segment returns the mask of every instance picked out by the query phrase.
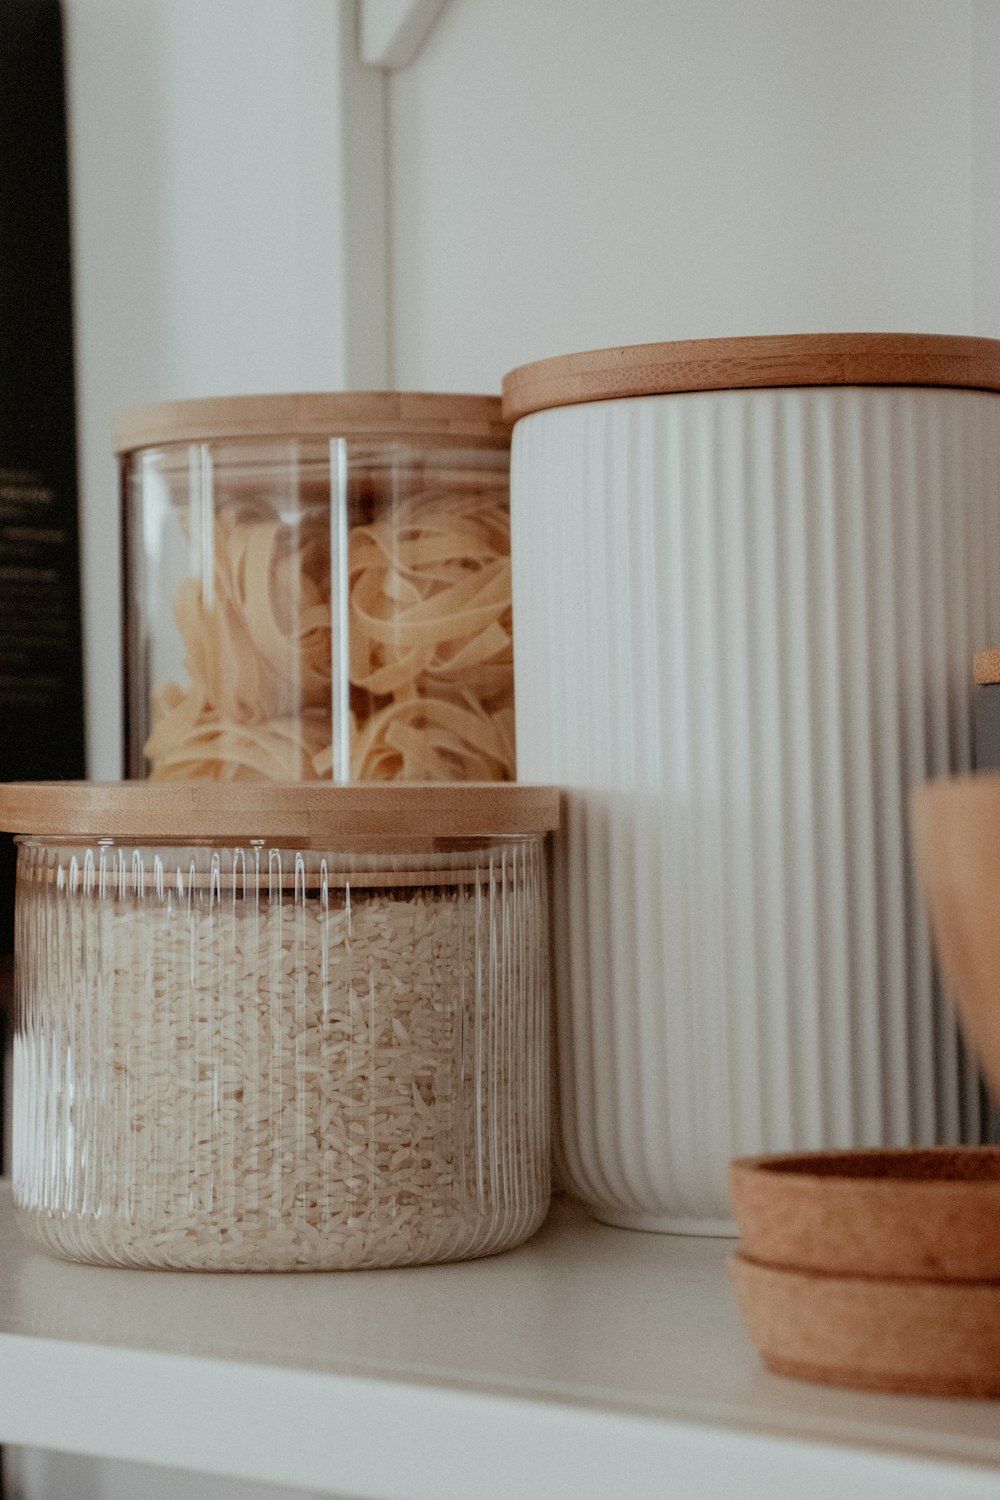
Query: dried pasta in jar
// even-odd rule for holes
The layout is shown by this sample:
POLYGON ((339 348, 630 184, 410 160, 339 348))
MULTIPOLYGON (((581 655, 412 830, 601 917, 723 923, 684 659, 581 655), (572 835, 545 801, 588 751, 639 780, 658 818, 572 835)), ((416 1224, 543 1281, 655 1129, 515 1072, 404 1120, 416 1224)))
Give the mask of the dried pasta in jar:
POLYGON ((158 780, 509 780, 515 772, 507 430, 495 398, 380 394, 361 396, 261 397, 178 403, 129 413, 118 433, 126 520, 129 677, 128 773, 158 780))

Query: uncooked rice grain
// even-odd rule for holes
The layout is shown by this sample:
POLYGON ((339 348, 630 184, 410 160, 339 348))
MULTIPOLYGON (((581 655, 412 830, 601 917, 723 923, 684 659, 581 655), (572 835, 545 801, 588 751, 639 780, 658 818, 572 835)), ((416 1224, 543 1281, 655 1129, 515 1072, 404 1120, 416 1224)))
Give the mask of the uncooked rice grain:
POLYGON ((74 1258, 133 1265, 250 1270, 398 1265, 486 1254, 520 1241, 540 1223, 548 1201, 548 1136, 543 875, 539 849, 530 841, 430 859, 423 874, 375 873, 354 887, 339 860, 294 851, 61 849, 37 840, 21 845, 18 901, 19 1011, 15 1052, 15 1193, 22 1220, 49 1248, 74 1258))

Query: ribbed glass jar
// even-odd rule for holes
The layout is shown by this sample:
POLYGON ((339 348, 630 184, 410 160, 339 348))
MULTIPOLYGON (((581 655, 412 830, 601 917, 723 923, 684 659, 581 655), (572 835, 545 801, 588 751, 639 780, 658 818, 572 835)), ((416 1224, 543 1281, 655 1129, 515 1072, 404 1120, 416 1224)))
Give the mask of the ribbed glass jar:
POLYGON ((390 848, 283 847, 263 839, 138 842, 121 838, 22 837, 19 841, 14 1109, 14 1193, 21 1224, 50 1250, 73 1259, 134 1266, 246 1270, 322 1269, 415 1264, 485 1255, 515 1245, 539 1227, 549 1199, 547 940, 543 842, 537 835, 435 839, 433 848, 396 838, 390 848))
POLYGON ((509 432, 496 397, 377 393, 225 398, 164 404, 124 414, 117 428, 125 538, 128 775, 159 780, 512 781, 515 768, 509 509, 509 432))

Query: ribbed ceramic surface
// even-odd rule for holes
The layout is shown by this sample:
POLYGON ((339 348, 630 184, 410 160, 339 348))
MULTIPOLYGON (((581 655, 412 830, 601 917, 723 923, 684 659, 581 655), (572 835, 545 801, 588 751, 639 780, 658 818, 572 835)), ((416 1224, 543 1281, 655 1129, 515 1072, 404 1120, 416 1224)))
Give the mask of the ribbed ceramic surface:
POLYGON ((548 1013, 545 881, 540 839, 438 854, 353 856, 258 848, 126 848, 24 840, 19 855, 17 911, 18 1010, 15 1041, 14 1189, 20 1220, 46 1247, 71 1258, 120 1264, 246 1270, 396 1265, 485 1255, 520 1242, 542 1222, 549 1197, 548 1013))
POLYGON ((573 1188, 602 1219, 665 1230, 722 1227, 729 1219, 725 1172, 729 1156, 791 1149, 944 1143, 979 1137, 980 1092, 932 967, 927 931, 915 892, 907 830, 908 791, 927 777, 970 766, 971 652, 1000 637, 1000 397, 965 391, 851 388, 709 393, 603 402, 537 413, 515 427, 512 476, 519 776, 562 783, 570 790, 555 856, 557 1045, 562 1166, 573 1188))

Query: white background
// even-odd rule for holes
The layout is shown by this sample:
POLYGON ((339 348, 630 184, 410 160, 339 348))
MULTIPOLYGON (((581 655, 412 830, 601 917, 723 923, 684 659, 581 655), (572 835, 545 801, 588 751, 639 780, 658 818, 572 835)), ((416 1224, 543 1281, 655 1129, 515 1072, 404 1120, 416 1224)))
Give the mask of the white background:
MULTIPOLYGON (((114 410, 143 401, 237 392, 380 387, 496 391, 507 368, 527 360, 595 346, 685 337, 838 330, 938 332, 1000 336, 1000 0, 450 0, 414 63, 394 74, 363 68, 355 55, 355 11, 349 0, 66 0, 77 331, 90 771, 98 777, 119 774, 121 729, 118 501, 110 432, 114 410)), ((111 1496, 118 1479, 80 1468, 64 1493, 111 1496)), ((30 1493, 62 1495, 54 1468, 30 1493)))

